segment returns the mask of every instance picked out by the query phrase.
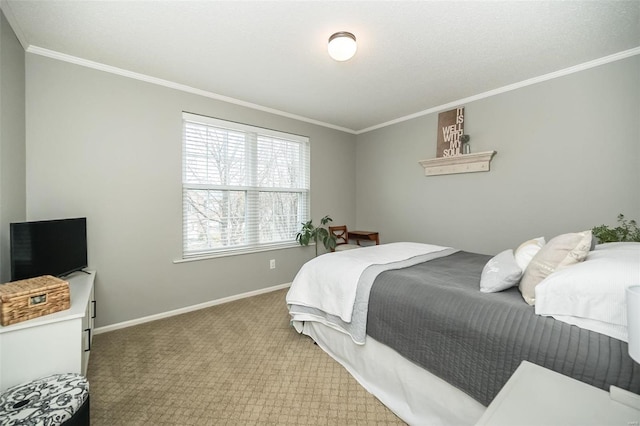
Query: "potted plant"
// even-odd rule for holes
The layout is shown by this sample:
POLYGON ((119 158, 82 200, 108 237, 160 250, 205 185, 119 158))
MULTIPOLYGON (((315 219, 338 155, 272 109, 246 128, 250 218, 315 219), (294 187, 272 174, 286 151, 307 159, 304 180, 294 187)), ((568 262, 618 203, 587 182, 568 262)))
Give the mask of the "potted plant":
POLYGON ((596 226, 592 230, 593 237, 596 237, 599 243, 630 241, 631 242, 640 242, 640 229, 638 228, 635 220, 626 220, 623 214, 619 214, 617 220, 620 225, 614 228, 611 228, 605 225, 596 226))
POLYGON ((322 242, 324 246, 327 250, 333 250, 336 246, 336 239, 334 235, 328 231, 325 227, 329 222, 332 222, 332 218, 327 215, 320 220, 321 225, 316 227, 311 220, 302 224, 302 227, 300 231, 296 236, 296 240, 301 245, 306 246, 311 242, 315 242, 315 255, 318 256, 318 241, 322 242))

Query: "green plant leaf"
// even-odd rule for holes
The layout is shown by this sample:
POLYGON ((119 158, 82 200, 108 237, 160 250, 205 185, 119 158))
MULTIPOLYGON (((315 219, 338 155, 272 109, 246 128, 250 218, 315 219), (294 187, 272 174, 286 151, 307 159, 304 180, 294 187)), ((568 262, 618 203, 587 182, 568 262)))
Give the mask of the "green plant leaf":
POLYGON ((626 220, 623 214, 619 214, 617 219, 619 226, 612 228, 606 225, 596 226, 592 228, 592 233, 594 237, 596 237, 599 243, 616 242, 640 242, 640 229, 638 229, 637 224, 635 220, 626 220))
POLYGON ((321 219, 321 225, 328 225, 326 224, 333 221, 331 217, 327 215, 321 219))
POLYGON ((328 251, 336 247, 336 237, 327 230, 324 226, 333 221, 329 215, 325 215, 320 221, 321 225, 317 227, 314 226, 311 220, 301 223, 301 228, 296 237, 296 241, 301 245, 307 246, 312 241, 316 242, 315 246, 316 256, 318 255, 318 243, 321 242, 328 251))

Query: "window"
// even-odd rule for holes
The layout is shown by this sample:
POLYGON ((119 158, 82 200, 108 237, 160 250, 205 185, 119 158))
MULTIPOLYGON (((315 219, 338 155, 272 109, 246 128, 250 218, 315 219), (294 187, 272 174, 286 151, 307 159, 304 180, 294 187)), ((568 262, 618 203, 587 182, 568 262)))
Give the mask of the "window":
POLYGON ((309 140, 305 137, 187 113, 183 113, 183 257, 247 252, 278 247, 296 245, 295 238, 301 222, 308 220, 310 192, 309 175, 309 140))

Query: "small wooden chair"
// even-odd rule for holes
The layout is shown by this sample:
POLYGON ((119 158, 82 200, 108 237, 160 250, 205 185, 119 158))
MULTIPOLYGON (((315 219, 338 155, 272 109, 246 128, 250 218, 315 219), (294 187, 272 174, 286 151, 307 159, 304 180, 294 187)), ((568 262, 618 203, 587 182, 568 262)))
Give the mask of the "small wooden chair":
POLYGON ((329 226, 329 232, 333 234, 336 238, 336 247, 331 251, 340 251, 352 249, 361 247, 358 245, 349 243, 349 239, 348 232, 346 225, 342 225, 340 226, 329 226))

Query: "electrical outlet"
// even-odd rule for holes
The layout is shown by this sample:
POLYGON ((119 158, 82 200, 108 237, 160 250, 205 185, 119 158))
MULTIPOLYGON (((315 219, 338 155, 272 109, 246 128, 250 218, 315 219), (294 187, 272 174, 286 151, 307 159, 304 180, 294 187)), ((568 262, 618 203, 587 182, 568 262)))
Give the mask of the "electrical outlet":
POLYGON ((276 263, 275 259, 271 259, 270 262, 270 269, 275 269, 276 267, 276 263))

